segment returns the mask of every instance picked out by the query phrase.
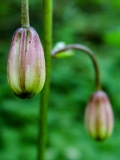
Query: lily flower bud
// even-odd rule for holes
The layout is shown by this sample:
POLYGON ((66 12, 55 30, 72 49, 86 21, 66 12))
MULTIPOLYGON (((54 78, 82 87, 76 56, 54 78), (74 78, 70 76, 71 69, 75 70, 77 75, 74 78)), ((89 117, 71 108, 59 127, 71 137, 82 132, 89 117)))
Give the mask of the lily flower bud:
POLYGON ((9 54, 8 59, 7 71, 8 83, 10 87, 13 91, 15 95, 16 95, 20 98, 24 99, 25 98, 30 98, 34 96, 36 94, 40 92, 43 87, 45 80, 45 62, 43 49, 38 35, 36 31, 31 27, 27 27, 29 28, 21 28, 17 29, 13 36, 12 40, 9 54))
POLYGON ((114 122, 113 117, 113 113, 111 105, 107 96, 105 92, 101 91, 96 91, 90 98, 88 104, 85 111, 85 126, 88 133, 92 138, 97 140, 99 141, 103 140, 107 138, 112 134, 114 122))

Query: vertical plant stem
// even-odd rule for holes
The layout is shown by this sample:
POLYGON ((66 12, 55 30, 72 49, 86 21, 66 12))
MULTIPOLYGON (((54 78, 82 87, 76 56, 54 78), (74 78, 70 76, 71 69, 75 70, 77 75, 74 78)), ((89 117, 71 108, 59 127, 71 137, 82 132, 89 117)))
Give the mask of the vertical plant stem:
POLYGON ((51 63, 51 54, 52 36, 52 0, 43 0, 43 43, 45 56, 46 66, 46 79, 44 87, 41 93, 41 99, 40 112, 39 129, 38 151, 38 155, 37 160, 45 160, 46 141, 47 139, 47 126, 48 108, 49 101, 50 85, 50 81, 51 63))
POLYGON ((21 3, 21 26, 24 28, 30 27, 29 20, 29 0, 22 0, 21 3))

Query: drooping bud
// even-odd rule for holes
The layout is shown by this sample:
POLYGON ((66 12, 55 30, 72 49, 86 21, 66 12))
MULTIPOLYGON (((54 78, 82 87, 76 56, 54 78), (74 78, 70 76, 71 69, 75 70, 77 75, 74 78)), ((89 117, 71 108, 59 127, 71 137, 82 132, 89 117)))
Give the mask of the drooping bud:
POLYGON ((101 91, 96 91, 90 98, 88 104, 85 111, 85 126, 88 133, 92 138, 97 140, 99 141, 103 140, 107 138, 112 134, 114 122, 113 117, 113 113, 111 105, 107 96, 105 92, 101 91))
POLYGON ((29 28, 21 28, 17 29, 13 36, 12 40, 9 54, 8 58, 7 73, 8 79, 8 83, 10 87, 13 91, 15 95, 16 95, 20 98, 30 98, 34 96, 36 94, 40 92, 43 87, 45 80, 45 65, 44 54, 43 50, 39 37, 37 33, 32 27, 27 27, 29 28))

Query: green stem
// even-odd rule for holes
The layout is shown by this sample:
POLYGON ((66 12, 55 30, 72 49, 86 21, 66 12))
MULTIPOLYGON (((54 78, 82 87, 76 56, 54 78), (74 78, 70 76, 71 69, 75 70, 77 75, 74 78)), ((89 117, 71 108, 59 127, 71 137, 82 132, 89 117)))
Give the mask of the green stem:
POLYGON ((68 45, 64 47, 61 49, 56 50, 52 50, 51 55, 52 53, 52 57, 54 57, 61 52, 71 49, 75 49, 80 50, 84 52, 88 55, 89 55, 89 56, 91 59, 92 60, 95 71, 95 78, 96 86, 96 90, 101 90, 101 85, 100 76, 100 72, 97 60, 93 52, 87 47, 83 45, 77 44, 70 44, 72 45, 68 45))
POLYGON ((29 5, 28 0, 22 0, 21 5, 21 26, 24 28, 30 27, 29 20, 29 5))
POLYGON ((43 43, 45 56, 46 66, 46 79, 44 87, 41 93, 41 98, 40 113, 39 128, 38 151, 38 155, 37 160, 44 160, 45 158, 46 141, 47 139, 47 126, 48 108, 49 101, 50 85, 50 81, 51 63, 51 54, 52 36, 52 0, 43 0, 43 43))

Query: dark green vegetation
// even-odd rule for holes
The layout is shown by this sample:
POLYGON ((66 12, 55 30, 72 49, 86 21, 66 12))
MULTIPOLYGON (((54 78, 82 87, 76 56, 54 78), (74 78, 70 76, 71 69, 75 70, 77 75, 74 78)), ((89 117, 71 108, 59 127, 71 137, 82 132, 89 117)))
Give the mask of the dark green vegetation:
MULTIPOLYGON (((91 61, 84 53, 75 50, 75 56, 64 59, 53 59, 52 67, 51 88, 48 123, 48 140, 47 145, 46 160, 96 160, 94 159, 103 160, 120 160, 120 124, 119 120, 120 108, 120 48, 120 22, 119 18, 120 10, 120 2, 117 0, 112 1, 94 0, 87 1, 87 0, 82 1, 78 0, 54 0, 54 14, 53 18, 54 22, 53 27, 53 45, 59 41, 63 41, 67 43, 80 43, 88 46, 95 52, 100 66, 102 85, 104 90, 108 95, 112 104, 115 116, 115 127, 113 135, 109 139, 102 143, 93 141, 88 137, 85 131, 83 122, 84 116, 84 110, 89 97, 94 90, 94 73, 91 61)), ((20 1, 14 0, 11 1, 5 0, 1 2, 0 9, 0 87, 0 160, 32 160, 36 158, 36 154, 37 134, 38 130, 37 125, 38 115, 39 95, 29 100, 21 100, 14 96, 7 83, 6 71, 7 57, 12 36, 15 30, 20 27, 20 1)), ((42 0, 30 0, 30 18, 31 26, 37 30, 42 40, 42 0)))

